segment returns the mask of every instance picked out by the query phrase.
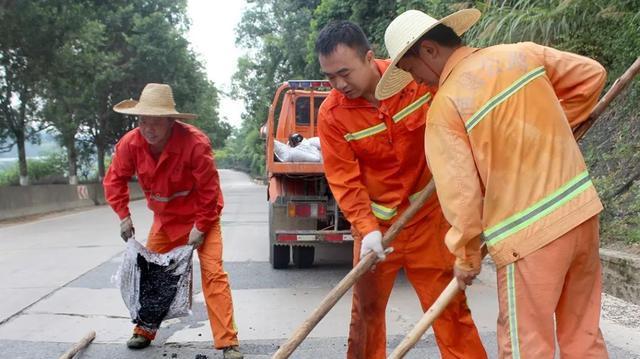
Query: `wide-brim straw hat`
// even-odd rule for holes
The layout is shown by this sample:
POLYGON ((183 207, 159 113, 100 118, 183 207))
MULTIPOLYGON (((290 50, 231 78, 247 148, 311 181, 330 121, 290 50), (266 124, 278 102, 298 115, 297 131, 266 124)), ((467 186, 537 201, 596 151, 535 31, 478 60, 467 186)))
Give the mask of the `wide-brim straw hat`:
POLYGON ((122 101, 113 107, 114 111, 122 114, 155 117, 168 117, 189 120, 197 118, 197 115, 189 113, 183 113, 176 111, 172 90, 169 85, 163 84, 149 83, 143 88, 139 101, 131 99, 122 101))
POLYGON ((387 28, 385 32, 385 45, 392 60, 391 64, 381 78, 376 88, 375 96, 382 100, 391 97, 412 81, 412 75, 404 71, 397 67, 397 63, 414 44, 425 34, 439 24, 449 26, 459 37, 480 19, 481 13, 478 9, 463 9, 438 20, 418 10, 409 10, 403 13, 394 19, 387 28))

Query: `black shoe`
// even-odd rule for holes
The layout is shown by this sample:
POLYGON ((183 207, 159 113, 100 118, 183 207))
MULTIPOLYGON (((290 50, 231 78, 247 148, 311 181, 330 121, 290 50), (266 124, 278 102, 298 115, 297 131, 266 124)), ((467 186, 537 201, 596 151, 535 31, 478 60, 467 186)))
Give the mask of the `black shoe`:
POLYGON ((242 359, 244 358, 243 354, 239 351, 239 347, 236 345, 232 346, 231 346, 223 348, 223 358, 226 359, 242 359))
POLYGON ((127 347, 131 349, 141 349, 145 348, 149 346, 151 342, 151 340, 143 336, 137 334, 133 334, 133 335, 127 342, 127 347))

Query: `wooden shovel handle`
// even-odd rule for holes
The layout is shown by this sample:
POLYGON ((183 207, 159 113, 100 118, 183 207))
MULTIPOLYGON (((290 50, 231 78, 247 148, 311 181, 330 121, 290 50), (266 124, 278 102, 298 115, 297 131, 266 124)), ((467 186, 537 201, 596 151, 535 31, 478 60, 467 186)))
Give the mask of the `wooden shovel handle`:
MULTIPOLYGON (((376 255, 372 252, 366 256, 329 292, 318 306, 312 313, 296 330, 293 334, 277 351, 272 357, 274 359, 281 359, 288 358, 319 322, 337 302, 354 284, 363 274, 367 272, 376 261, 376 255)), ((431 180, 430 183, 422 190, 420 194, 384 234, 382 241, 384 248, 388 247, 400 231, 405 225, 415 214, 420 209, 435 190, 435 184, 431 180)))
POLYGON ((96 333, 95 331, 90 331, 78 342, 73 345, 70 349, 59 357, 59 359, 72 359, 78 352, 86 347, 95 339, 96 333))
POLYGON ((618 78, 607 92, 601 99, 591 113, 588 119, 576 127, 573 132, 576 139, 577 140, 581 139, 592 126, 595 121, 604 111, 612 101, 634 78, 640 71, 640 57, 638 57, 631 66, 627 69, 623 75, 618 78))

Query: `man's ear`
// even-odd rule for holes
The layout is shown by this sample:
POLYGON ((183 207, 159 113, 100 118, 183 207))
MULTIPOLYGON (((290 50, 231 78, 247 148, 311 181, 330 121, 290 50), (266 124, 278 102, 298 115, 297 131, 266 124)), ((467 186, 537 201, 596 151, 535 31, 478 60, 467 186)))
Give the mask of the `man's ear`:
POLYGON ((440 49, 437 43, 431 40, 423 40, 420 45, 420 56, 425 56, 425 59, 429 60, 433 60, 438 57, 440 50, 440 49))
POLYGON ((370 62, 374 60, 375 56, 374 52, 372 50, 368 50, 365 55, 365 58, 366 62, 370 62))

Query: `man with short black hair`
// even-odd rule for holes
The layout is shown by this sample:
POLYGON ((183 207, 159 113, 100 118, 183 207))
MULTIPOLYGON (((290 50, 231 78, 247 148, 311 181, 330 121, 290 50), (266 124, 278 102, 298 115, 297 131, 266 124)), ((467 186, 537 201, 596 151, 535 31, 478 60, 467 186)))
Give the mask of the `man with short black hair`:
MULTIPOLYGON (((354 286, 351 324, 349 334, 347 359, 377 359, 386 357, 385 310, 397 274, 402 268, 417 294, 423 310, 428 309, 439 294, 453 278, 453 258, 444 245, 444 235, 449 227, 443 217, 437 198, 434 194, 409 222, 392 243, 393 252, 385 252, 382 246, 382 235, 432 179, 423 153, 425 120, 427 104, 435 91, 435 87, 421 86, 413 82, 406 84, 400 93, 380 102, 374 96, 377 83, 389 64, 389 60, 376 60, 364 33, 356 24, 346 21, 330 23, 320 32, 316 44, 321 69, 333 86, 333 90, 320 107, 318 129, 324 161, 325 173, 333 194, 346 217, 351 222, 354 241, 353 265, 370 251, 374 251, 380 260, 374 271, 367 272, 354 286)), ((435 338, 443 358, 486 358, 486 354, 466 303, 466 298, 461 292, 434 323, 435 338)))
POLYGON ((425 148, 443 210, 452 227, 446 235, 446 244, 457 257, 454 272, 460 288, 464 290, 481 270, 481 242, 485 243, 496 265, 499 300, 498 341, 500 358, 553 358, 558 344, 561 358, 608 358, 607 351, 599 326, 601 295, 598 219, 602 207, 571 129, 586 120, 594 107, 606 80, 606 70, 594 60, 529 42, 494 46, 481 49, 463 46, 459 37, 479 19, 480 11, 466 8, 440 20, 416 10, 407 11, 392 21, 385 33, 385 42, 393 61, 377 86, 376 95, 379 99, 391 98, 413 81, 440 87, 429 109, 426 129, 425 148))

